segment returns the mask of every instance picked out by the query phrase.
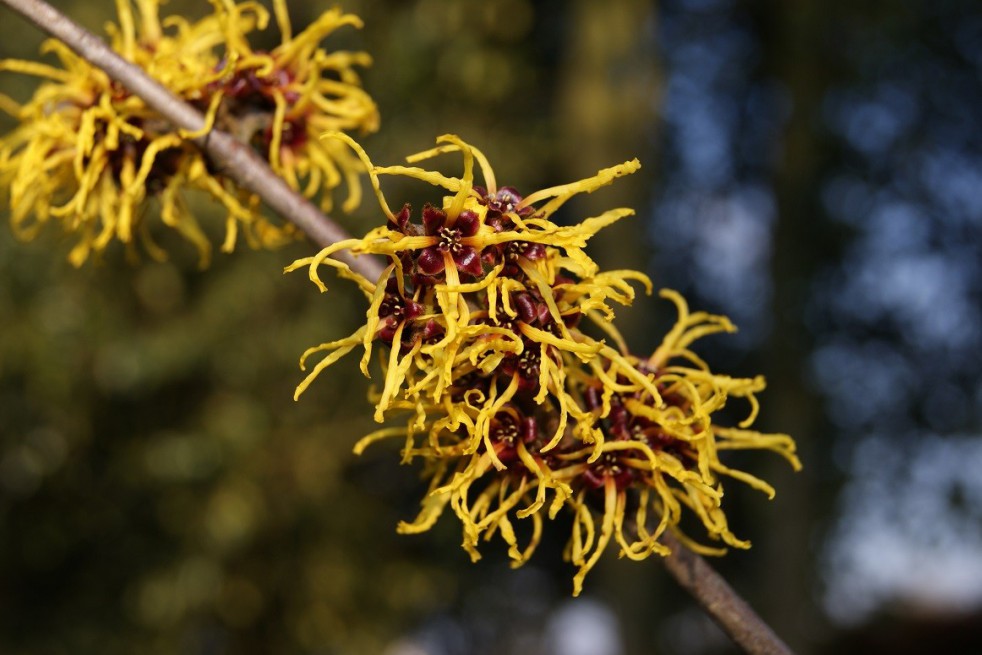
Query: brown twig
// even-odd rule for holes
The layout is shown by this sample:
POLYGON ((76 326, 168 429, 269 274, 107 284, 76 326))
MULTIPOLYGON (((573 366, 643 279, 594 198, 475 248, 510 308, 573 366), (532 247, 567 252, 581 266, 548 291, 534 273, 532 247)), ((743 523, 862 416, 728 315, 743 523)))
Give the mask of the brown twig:
MULTIPOLYGON (((17 11, 41 29, 62 41, 78 54, 119 82, 177 127, 194 132, 202 130, 205 124, 204 116, 144 73, 140 68, 123 59, 97 37, 76 24, 42 0, 0 0, 5 5, 17 11)), ((687 549, 667 532, 661 539, 672 549, 672 554, 665 558, 665 566, 676 580, 742 649, 753 655, 788 655, 792 652, 733 589, 698 555, 687 549)), ((303 230, 313 241, 324 246, 350 237, 340 227, 308 201, 294 191, 252 150, 226 133, 214 129, 195 141, 239 185, 258 195, 271 209, 303 230)), ((383 270, 378 259, 345 257, 351 267, 372 280, 377 279, 383 270)))
POLYGON ((666 532, 660 539, 673 551, 665 559, 665 566, 673 577, 700 605, 735 643, 751 655, 792 655, 792 651, 754 611, 702 557, 686 548, 671 534, 666 532))
MULTIPOLYGON (((193 132, 200 132, 205 126, 205 116, 147 75, 141 68, 123 59, 99 38, 75 23, 42 0, 0 0, 5 5, 15 10, 42 30, 62 41, 80 56, 105 72, 178 128, 193 132)), ((250 148, 226 133, 213 128, 208 134, 195 140, 214 162, 220 162, 224 172, 240 186, 256 194, 275 212, 301 229, 317 244, 325 246, 350 237, 345 231, 315 206, 292 189, 250 148)), ((371 280, 377 280, 384 268, 377 259, 369 257, 353 258, 342 252, 341 257, 355 270, 371 280)))

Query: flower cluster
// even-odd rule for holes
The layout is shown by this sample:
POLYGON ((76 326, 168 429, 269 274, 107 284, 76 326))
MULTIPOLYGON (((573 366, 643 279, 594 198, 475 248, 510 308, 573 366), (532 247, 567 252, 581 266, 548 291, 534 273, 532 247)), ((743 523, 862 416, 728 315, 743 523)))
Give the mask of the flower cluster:
MULTIPOLYGON (((260 215, 258 198, 233 186, 190 140, 195 135, 175 131, 145 103, 56 40, 48 40, 43 48, 59 58, 61 67, 20 60, 0 60, 0 69, 35 75, 47 80, 24 106, 0 95, 0 107, 19 120, 19 126, 0 140, 0 186, 9 191, 13 227, 18 236, 29 240, 49 221, 56 220, 79 239, 68 257, 77 266, 116 239, 130 246, 138 237, 152 256, 162 259, 164 252, 153 241, 145 215, 149 198, 158 200, 160 220, 194 244, 203 266, 208 263, 212 244, 188 209, 181 188, 199 189, 219 201, 228 212, 223 250, 232 251, 240 230, 251 246, 274 246, 294 237, 293 227, 274 225, 260 215)), ((349 187, 344 209, 351 211, 360 201, 362 165, 345 149, 315 137, 326 130, 373 131, 378 127, 377 107, 361 87, 356 68, 371 63, 365 53, 327 52, 317 44, 341 26, 360 26, 359 18, 331 9, 298 35, 292 32, 284 0, 273 0, 273 10, 283 41, 270 52, 251 49, 247 36, 269 24, 269 12, 257 3, 212 0, 214 13, 194 23, 176 15, 160 19, 157 0, 138 0, 135 13, 127 0, 117 0, 119 24, 107 26, 113 49, 188 102, 207 112, 208 129, 215 125, 254 147, 291 186, 330 209, 332 190, 344 183, 349 187)))
MULTIPOLYGON (((719 458, 720 450, 771 449, 799 467, 790 436, 751 431, 764 381, 716 375, 689 347, 701 336, 735 329, 725 317, 690 311, 678 293, 662 292, 678 308, 679 320, 650 358, 633 356, 612 323, 614 304, 629 305, 636 296, 632 281, 652 290, 647 276, 631 270, 602 271, 584 250, 588 240, 604 227, 633 212, 619 208, 566 228, 551 221, 552 214, 573 195, 592 191, 640 168, 636 160, 600 171, 594 177, 524 195, 512 187, 499 186, 484 154, 454 136, 440 137, 437 148, 409 157, 410 165, 450 151, 463 156, 463 175, 455 178, 414 166, 374 166, 353 139, 336 133, 335 140, 347 143, 363 159, 387 222, 361 239, 344 240, 286 269, 308 268, 311 279, 324 291, 318 268, 328 264, 358 283, 368 300, 367 323, 349 337, 310 348, 301 358, 301 368, 312 355, 325 354, 297 389, 298 397, 322 370, 360 346, 362 371, 369 376, 373 351, 379 350, 384 382, 374 393, 377 422, 402 415, 401 425, 383 427, 360 440, 356 453, 382 438, 402 438, 404 461, 422 458, 430 485, 417 518, 398 527, 405 534, 428 530, 448 505, 463 524, 463 547, 477 560, 479 543, 500 534, 516 567, 529 558, 539 542, 544 516, 552 518, 566 506, 574 516, 565 556, 575 566, 574 595, 580 593, 585 576, 613 540, 623 556, 635 559, 669 552, 659 539, 666 530, 676 531, 685 509, 703 523, 709 539, 737 547, 750 546, 731 533, 721 506, 723 476, 738 479, 772 496, 772 487, 750 474, 727 467, 719 458), (442 189, 443 198, 415 213, 408 204, 393 212, 381 192, 381 175, 409 176, 442 189), (341 251, 385 256, 389 264, 378 280, 362 278, 332 256, 341 251), (736 427, 722 427, 715 418, 731 397, 748 400, 750 415, 736 427), (482 172, 484 186, 475 185, 475 167, 482 172)), ((701 552, 720 552, 678 533, 684 544, 701 552)))

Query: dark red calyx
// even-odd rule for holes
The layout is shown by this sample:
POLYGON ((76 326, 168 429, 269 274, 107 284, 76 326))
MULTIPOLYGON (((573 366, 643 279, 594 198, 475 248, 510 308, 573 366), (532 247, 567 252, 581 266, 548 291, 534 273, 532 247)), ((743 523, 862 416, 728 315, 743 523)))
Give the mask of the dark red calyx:
POLYGON ((528 292, 518 292, 513 294, 511 299, 520 320, 525 323, 530 325, 535 324, 546 324, 551 320, 548 305, 540 299, 528 292))
POLYGON ((504 248, 504 257, 510 261, 517 261, 520 257, 530 261, 535 261, 544 257, 546 253, 545 246, 539 243, 532 243, 524 241, 513 241, 507 243, 504 248))
POLYGON ((620 455, 613 452, 606 452, 601 455, 599 459, 587 468, 581 475, 582 480, 590 488, 596 489, 604 486, 607 479, 613 479, 618 492, 631 484, 636 476, 635 469, 622 463, 620 455))
POLYGON ((524 339, 524 349, 520 355, 514 355, 507 357, 502 361, 501 366, 506 375, 519 375, 518 387, 521 391, 530 391, 538 388, 539 380, 538 380, 541 369, 541 345, 524 339))
POLYGON ((437 244, 423 250, 417 260, 417 265, 421 273, 428 275, 437 275, 445 270, 446 262, 442 253, 449 253, 459 271, 477 277, 483 275, 483 268, 478 250, 472 246, 465 244, 462 240, 476 235, 480 227, 480 219, 477 214, 469 210, 462 211, 452 226, 447 224, 447 215, 441 210, 437 209, 431 205, 427 205, 423 211, 424 230, 427 236, 434 236, 438 239, 437 244))
POLYGON ((535 441, 538 435, 537 425, 534 417, 524 415, 512 406, 508 406, 505 410, 499 412, 491 419, 489 427, 489 436, 495 447, 495 451, 500 461, 507 464, 519 459, 517 449, 519 442, 528 445, 535 441))
POLYGON ((411 235, 411 227, 409 222, 411 215, 411 206, 409 203, 405 203, 399 212, 389 219, 389 228, 396 230, 404 234, 411 235))
POLYGON ((437 276, 445 270, 445 262, 442 251, 438 247, 434 246, 425 249, 420 252, 416 260, 416 265, 419 272, 427 276, 437 276))
POLYGON ((424 207, 422 213, 424 232, 425 236, 432 236, 437 235, 438 231, 446 225, 447 216, 445 212, 428 203, 424 207))
POLYGON ((400 325, 405 323, 402 340, 409 341, 414 337, 412 324, 415 318, 425 311, 424 306, 410 298, 402 295, 399 290, 398 282, 394 277, 390 277, 386 284, 386 292, 378 308, 378 317, 382 319, 377 335, 383 341, 391 343, 400 325))

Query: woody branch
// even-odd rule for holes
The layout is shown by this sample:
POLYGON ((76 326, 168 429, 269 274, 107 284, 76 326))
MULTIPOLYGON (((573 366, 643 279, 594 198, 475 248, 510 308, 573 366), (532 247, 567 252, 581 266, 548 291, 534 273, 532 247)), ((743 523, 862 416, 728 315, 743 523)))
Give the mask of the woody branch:
MULTIPOLYGON (((83 28, 42 0, 0 0, 5 5, 15 10, 42 30, 63 42, 79 55, 105 72, 179 129, 200 133, 206 125, 205 117, 196 109, 176 96, 148 75, 139 67, 124 59, 96 36, 83 28)), ((310 202, 292 189, 250 148, 227 133, 214 129, 194 140, 222 170, 241 187, 255 193, 278 215, 294 224, 319 245, 326 246, 350 237, 341 227, 310 202)), ((371 280, 378 279, 384 269, 379 261, 369 257, 355 258, 343 252, 340 256, 356 271, 371 280)))
MULTIPOLYGON (((96 36, 84 29, 42 0, 0 0, 45 32, 62 41, 80 56, 104 71, 178 128, 191 132, 201 132, 206 124, 204 116, 147 75, 141 68, 123 59, 96 36)), ((301 229, 317 244, 325 246, 350 237, 341 227, 286 184, 253 150, 225 132, 213 129, 195 141, 226 174, 242 187, 256 194, 275 212, 301 229)), ((788 655, 790 650, 731 587, 698 555, 686 549, 667 533, 662 539, 673 551, 665 560, 666 568, 677 581, 742 649, 753 655, 788 655)), ((341 254, 351 267, 369 279, 378 279, 384 269, 378 259, 366 257, 356 258, 341 254)))

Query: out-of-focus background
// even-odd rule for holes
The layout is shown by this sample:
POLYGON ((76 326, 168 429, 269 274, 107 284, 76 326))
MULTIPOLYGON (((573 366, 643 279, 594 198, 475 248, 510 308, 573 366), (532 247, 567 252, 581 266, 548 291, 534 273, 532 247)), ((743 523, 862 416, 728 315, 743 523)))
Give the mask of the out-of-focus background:
MULTIPOLYGON (((363 78, 382 109, 382 131, 363 142, 377 162, 396 163, 449 131, 485 149, 502 183, 527 191, 578 178, 637 155, 641 172, 569 205, 560 218, 571 222, 619 205, 638 211, 593 242, 593 255, 608 266, 638 268, 687 295, 694 307, 728 313, 742 329, 737 336, 708 338, 699 350, 721 372, 767 375, 760 426, 795 435, 806 469, 797 475, 766 453, 740 462, 779 489, 775 501, 730 483, 725 500, 734 530, 755 545, 713 563, 793 648, 802 653, 982 653, 982 270, 982 7, 970 0, 850 1, 628 0, 348 0, 341 5, 365 18, 365 30, 339 33, 327 45, 370 50, 376 62, 363 78)), ((0 228, 0 652, 14 654, 223 653, 631 655, 645 653, 712 655, 734 650, 654 560, 636 564, 607 555, 578 599, 570 599, 572 569, 559 557, 568 525, 557 519, 530 564, 513 572, 499 543, 474 565, 459 547, 459 524, 448 515, 428 534, 399 537, 395 524, 413 516, 424 487, 415 468, 400 466, 395 447, 378 446, 356 459, 350 447, 372 425, 364 381, 352 360, 337 365, 294 404, 298 356, 307 346, 349 334, 359 323, 364 301, 342 280, 321 296, 302 273, 283 277, 282 266, 314 250, 302 242, 276 252, 237 251, 200 273, 190 247, 173 240, 169 263, 128 263, 119 249, 77 271, 64 261, 70 244, 54 229, 30 244, 20 244, 0 228)), ((639 353, 653 347, 673 317, 668 304, 646 298, 618 318, 639 353)), ((0 56, 34 57, 42 35, 3 9, 0 56)), ((91 30, 115 17, 113 2, 56 3, 91 30)), ((380 220, 370 196, 355 216, 338 218, 356 233, 380 220)), ((425 187, 392 182, 389 202, 423 201, 425 187)), ((0 89, 23 100, 35 82, 4 72, 0 89)), ((298 28, 330 5, 289 2, 298 28)), ((205 3, 173 0, 164 10, 199 18, 205 3)))

